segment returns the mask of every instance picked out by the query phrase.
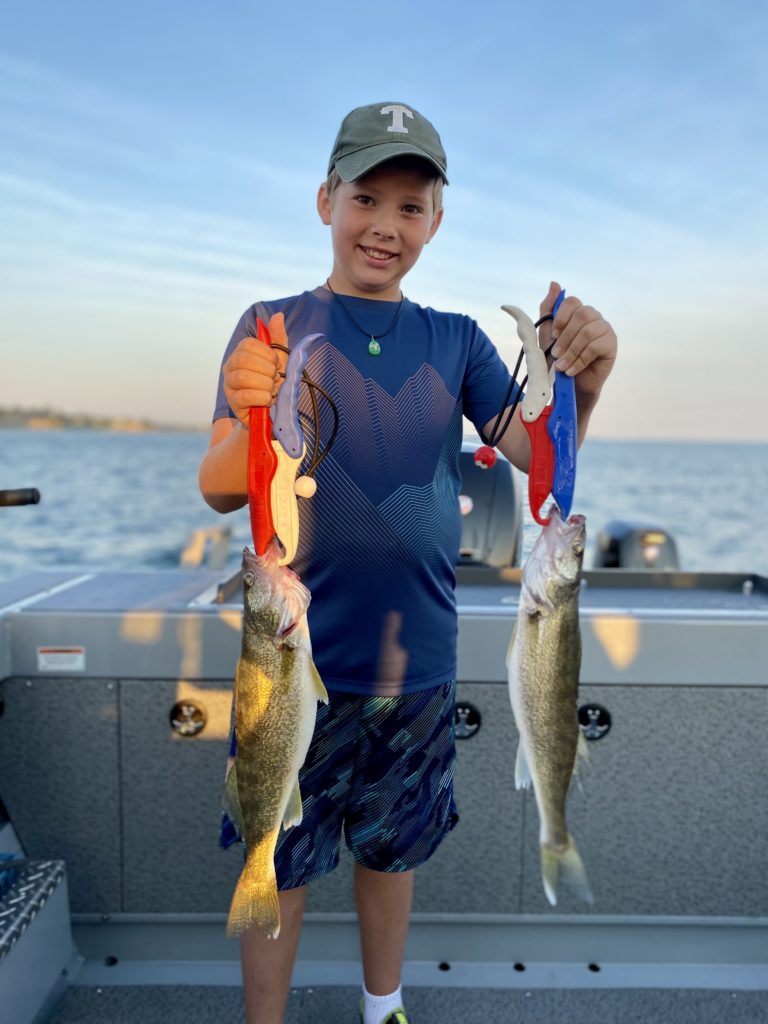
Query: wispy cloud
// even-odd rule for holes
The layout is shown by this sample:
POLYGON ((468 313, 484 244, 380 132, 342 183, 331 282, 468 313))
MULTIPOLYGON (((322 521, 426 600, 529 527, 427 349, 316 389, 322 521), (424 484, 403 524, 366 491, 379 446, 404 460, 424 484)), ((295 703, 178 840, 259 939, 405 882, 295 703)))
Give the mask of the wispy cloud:
MULTIPOLYGON (((498 307, 509 300, 534 311, 551 275, 611 315, 621 332, 622 356, 594 420, 600 433, 701 436, 706 415, 732 378, 739 382, 743 413, 735 429, 766 438, 757 385, 768 371, 759 331, 766 308, 765 115, 768 73, 762 49, 768 18, 753 5, 650 0, 639 9, 609 9, 596 0, 575 6, 555 1, 544 27, 539 6, 489 4, 467 19, 465 3, 449 0, 432 19, 430 47, 403 41, 397 91, 435 119, 448 146, 450 177, 444 225, 405 285, 414 300, 473 314, 510 359, 518 352, 513 325, 498 307)), ((44 27, 61 36, 34 60, 27 39, 22 9, 0 55, 0 255, 6 294, 0 307, 0 331, 14 342, 14 396, 30 392, 44 351, 53 393, 67 380, 73 401, 101 403, 128 412, 149 400, 141 367, 152 366, 153 402, 168 401, 170 418, 197 420, 210 404, 212 359, 247 302, 315 286, 330 268, 330 238, 315 217, 313 197, 339 115, 355 103, 383 97, 370 81, 370 46, 353 46, 344 22, 320 23, 301 8, 259 12, 258 41, 243 10, 227 25, 194 2, 167 46, 149 31, 149 5, 140 0, 128 15, 103 13, 99 31, 120 40, 115 58, 81 59, 93 40, 78 36, 89 17, 50 5, 44 27), (55 305, 55 336, 39 331, 40 309, 55 305), (117 374, 99 360, 106 323, 117 374), (180 358, 185 362, 185 392, 168 385, 180 358)), ((354 20, 354 38, 381 39, 381 12, 360 10, 354 20)), ((409 4, 396 0, 388 11, 391 25, 413 18, 409 4)), ((155 15, 167 27, 181 16, 172 4, 155 15)))
MULTIPOLYGON (((62 288, 69 289, 75 281, 93 282, 105 302, 115 297, 103 291, 106 280, 113 279, 115 288, 122 288, 126 279, 153 294, 170 287, 169 302, 183 298, 188 302, 204 302, 207 292, 236 290, 255 276, 274 286, 282 275, 301 273, 303 261, 291 245, 281 240, 267 222, 246 225, 235 219, 162 203, 122 205, 90 200, 46 183, 0 174, 0 208, 5 210, 3 235, 0 247, 12 274, 21 254, 25 275, 33 262, 44 273, 56 272, 62 288)), ((29 286, 33 292, 40 282, 31 277, 29 286)))

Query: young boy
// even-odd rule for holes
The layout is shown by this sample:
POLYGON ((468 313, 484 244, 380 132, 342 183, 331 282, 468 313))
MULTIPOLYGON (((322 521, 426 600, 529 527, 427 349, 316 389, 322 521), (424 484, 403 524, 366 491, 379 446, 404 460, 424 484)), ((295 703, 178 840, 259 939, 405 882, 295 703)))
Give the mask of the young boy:
MULTIPOLYGON (((336 867, 342 830, 355 859, 355 886, 364 973, 362 1024, 407 1024, 399 983, 413 890, 413 869, 426 861, 458 819, 452 796, 456 618, 453 592, 460 534, 458 457, 462 438, 462 414, 488 433, 506 395, 510 375, 487 336, 469 318, 416 305, 403 296, 400 283, 440 227, 447 160, 437 131, 417 111, 400 103, 378 103, 355 109, 342 122, 316 203, 321 220, 332 229, 333 265, 327 282, 297 296, 254 305, 242 316, 224 356, 210 444, 200 469, 200 490, 212 508, 226 513, 247 503, 248 409, 273 404, 284 358, 255 340, 257 315, 293 342, 310 331, 325 334, 308 359, 309 375, 328 391, 340 410, 340 431, 328 457, 317 470, 317 495, 300 503, 300 544, 293 566, 312 592, 309 621, 316 664, 330 695, 330 704, 319 707, 315 735, 300 778, 305 820, 282 834, 275 857, 282 925, 277 941, 249 931, 241 938, 247 1024, 280 1024, 283 1018, 309 883, 336 867)), ((554 331, 557 367, 575 376, 580 438, 615 358, 617 337, 599 313, 569 296, 542 341, 554 331)), ((500 449, 520 470, 527 470, 530 443, 517 416, 499 442, 500 449)), ((542 314, 551 311, 560 288, 553 282, 542 304, 542 314)))

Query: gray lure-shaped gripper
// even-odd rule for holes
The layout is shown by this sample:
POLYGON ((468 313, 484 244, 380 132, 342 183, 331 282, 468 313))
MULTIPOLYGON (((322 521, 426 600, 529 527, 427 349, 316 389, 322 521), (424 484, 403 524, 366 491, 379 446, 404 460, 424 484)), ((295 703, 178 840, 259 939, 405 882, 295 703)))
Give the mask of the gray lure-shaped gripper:
POLYGON ((311 346, 325 335, 319 333, 304 335, 295 346, 291 348, 287 363, 285 380, 278 393, 273 410, 273 433, 288 455, 295 459, 301 456, 304 444, 304 438, 299 419, 298 410, 299 387, 311 346))

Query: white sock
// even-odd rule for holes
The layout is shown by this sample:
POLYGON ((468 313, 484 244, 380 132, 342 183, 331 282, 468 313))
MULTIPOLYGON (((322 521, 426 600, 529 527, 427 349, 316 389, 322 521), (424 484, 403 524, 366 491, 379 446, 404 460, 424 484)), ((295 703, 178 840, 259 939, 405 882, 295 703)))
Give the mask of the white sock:
POLYGON ((393 994, 378 996, 370 994, 363 983, 363 1024, 381 1024, 392 1011, 403 1008, 402 993, 401 985, 393 994))

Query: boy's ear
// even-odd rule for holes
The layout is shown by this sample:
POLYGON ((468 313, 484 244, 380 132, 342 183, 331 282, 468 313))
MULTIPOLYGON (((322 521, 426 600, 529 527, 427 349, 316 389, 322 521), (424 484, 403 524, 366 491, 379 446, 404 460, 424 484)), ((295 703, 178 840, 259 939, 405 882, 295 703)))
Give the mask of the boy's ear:
POLYGON ((330 198, 327 191, 327 185, 324 183, 319 186, 317 197, 317 210, 324 225, 331 225, 331 207, 330 198))
POLYGON ((439 227, 442 221, 443 215, 443 208, 441 207, 435 215, 426 241, 428 243, 433 238, 439 227))

